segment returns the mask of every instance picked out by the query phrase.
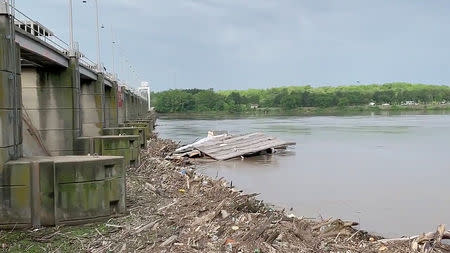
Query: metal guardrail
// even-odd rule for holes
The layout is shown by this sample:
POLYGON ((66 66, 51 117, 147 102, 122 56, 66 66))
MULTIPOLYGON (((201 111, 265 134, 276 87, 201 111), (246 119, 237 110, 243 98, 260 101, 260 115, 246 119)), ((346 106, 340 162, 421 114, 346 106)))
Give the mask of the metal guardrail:
POLYGON ((80 63, 86 67, 94 71, 97 71, 97 64, 93 62, 93 61, 88 58, 84 56, 81 56, 79 59, 80 63))
POLYGON ((69 45, 38 22, 32 19, 28 16, 13 6, 9 5, 9 7, 13 10, 15 15, 13 15, 16 27, 20 28, 26 32, 43 41, 50 44, 58 49, 62 53, 67 54, 69 45))
MULTIPOLYGON (((13 14, 14 22, 16 26, 29 34, 42 41, 51 45, 57 49, 61 54, 69 55, 70 49, 69 44, 60 38, 47 28, 24 13, 10 4, 6 0, 5 2, 10 9, 13 14)), ((97 64, 83 54, 80 53, 80 61, 87 67, 95 71, 97 70, 97 64)))
MULTIPOLYGON (((47 28, 24 13, 10 4, 9 2, 5 0, 6 5, 10 8, 10 13, 14 20, 16 27, 22 30, 36 38, 52 46, 61 53, 65 55, 70 55, 70 45, 66 42, 60 38, 47 28)), ((79 60, 81 64, 90 69, 94 71, 99 71, 96 63, 81 53, 77 52, 79 55, 79 60)), ((99 70, 110 80, 117 81, 119 85, 123 86, 128 90, 137 95, 139 95, 135 89, 129 87, 125 84, 115 75, 106 71, 99 70)), ((80 51, 78 49, 78 45, 74 45, 76 46, 76 51, 80 51)))

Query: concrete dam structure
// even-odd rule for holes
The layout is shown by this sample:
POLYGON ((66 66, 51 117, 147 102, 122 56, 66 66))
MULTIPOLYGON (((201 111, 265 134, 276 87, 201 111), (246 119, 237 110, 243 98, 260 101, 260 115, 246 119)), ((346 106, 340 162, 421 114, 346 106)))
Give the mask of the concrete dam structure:
POLYGON ((155 122, 155 116, 149 110, 147 98, 141 96, 128 89, 114 77, 88 64, 79 52, 73 52, 58 47, 47 41, 46 37, 52 35, 37 23, 20 21, 14 15, 11 6, 4 2, 0 2, 0 182, 0 228, 42 226, 85 223, 125 213, 125 171, 127 167, 139 165, 139 150, 145 147, 155 122))

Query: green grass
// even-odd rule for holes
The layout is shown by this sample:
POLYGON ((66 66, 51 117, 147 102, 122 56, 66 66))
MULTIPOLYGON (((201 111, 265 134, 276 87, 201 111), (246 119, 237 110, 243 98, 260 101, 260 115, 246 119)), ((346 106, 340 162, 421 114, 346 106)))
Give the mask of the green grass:
POLYGON ((65 252, 77 252, 82 250, 82 241, 84 240, 98 235, 98 233, 105 234, 110 233, 113 229, 105 226, 105 223, 96 223, 98 224, 93 224, 81 226, 69 226, 50 228, 45 228, 36 231, 30 230, 20 230, 8 231, 6 230, 0 231, 0 249, 4 252, 50 252, 54 251, 65 252))

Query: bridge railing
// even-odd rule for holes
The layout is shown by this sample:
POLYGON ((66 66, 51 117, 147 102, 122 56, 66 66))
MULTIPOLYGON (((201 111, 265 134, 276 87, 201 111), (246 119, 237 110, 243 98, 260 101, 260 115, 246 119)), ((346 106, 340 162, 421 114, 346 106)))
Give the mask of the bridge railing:
POLYGON ((9 7, 14 14, 13 16, 15 25, 27 33, 53 46, 62 53, 67 54, 68 52, 69 46, 67 43, 57 36, 47 28, 38 22, 34 20, 13 6, 7 3, 9 7))
MULTIPOLYGON (((6 1, 4 1, 9 8, 10 13, 14 18, 14 22, 17 28, 19 28, 25 32, 38 39, 52 46, 57 50, 66 55, 69 55, 70 49, 70 45, 56 35, 50 30, 41 24, 10 4, 6 1)), ((103 72, 108 79, 115 81, 119 81, 117 76, 104 70, 100 69, 103 66, 97 66, 97 64, 79 51, 78 43, 75 43, 74 48, 78 55, 80 63, 86 67, 94 71, 99 71, 103 72)))
POLYGON ((79 59, 80 63, 86 67, 94 71, 97 71, 97 64, 93 61, 87 57, 82 54, 81 55, 79 59))
MULTIPOLYGON (((51 45, 55 48, 62 53, 67 55, 69 54, 70 46, 69 44, 57 36, 50 30, 18 9, 6 2, 9 7, 11 12, 14 13, 14 22, 16 26, 25 32, 33 36, 38 39, 51 45)), ((97 64, 84 55, 85 54, 80 53, 80 62, 88 68, 93 70, 97 70, 97 64)), ((78 46, 76 50, 78 51, 78 46)))

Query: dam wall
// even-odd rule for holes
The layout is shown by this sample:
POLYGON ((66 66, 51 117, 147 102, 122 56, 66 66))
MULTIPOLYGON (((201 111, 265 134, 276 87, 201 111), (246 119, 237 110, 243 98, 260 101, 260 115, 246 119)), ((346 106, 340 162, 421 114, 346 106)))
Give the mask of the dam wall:
POLYGON ((132 91, 124 84, 107 74, 87 65, 79 52, 60 50, 16 26, 13 17, 4 3, 0 3, 0 178, 0 228, 36 227, 86 223, 126 214, 125 194, 125 172, 128 167, 140 165, 140 149, 145 147, 155 123, 155 115, 147 110, 147 100, 132 91), (137 122, 142 120, 148 123, 119 129, 119 125, 129 122, 137 122))

